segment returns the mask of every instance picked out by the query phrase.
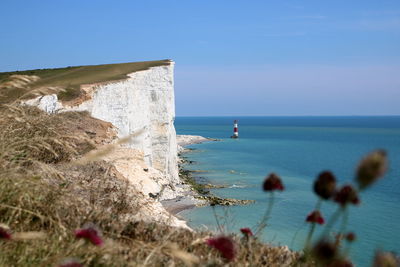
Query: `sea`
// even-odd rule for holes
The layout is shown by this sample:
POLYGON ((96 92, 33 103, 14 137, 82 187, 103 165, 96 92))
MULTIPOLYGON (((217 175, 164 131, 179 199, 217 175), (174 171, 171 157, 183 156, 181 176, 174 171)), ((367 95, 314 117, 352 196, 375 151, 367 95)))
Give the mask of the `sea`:
MULTIPOLYGON (((358 206, 351 206, 345 232, 355 232, 356 240, 351 244, 342 244, 356 266, 371 266, 375 251, 382 250, 400 253, 400 116, 379 116, 375 117, 363 116, 327 117, 309 116, 311 117, 176 117, 175 124, 177 134, 199 135, 220 140, 189 146, 194 149, 185 156, 195 163, 186 165, 187 169, 193 170, 195 178, 200 182, 226 186, 226 188, 209 190, 214 194, 221 197, 256 200, 254 204, 244 206, 218 207, 202 207, 182 211, 179 215, 185 218, 191 227, 202 230, 219 231, 218 224, 222 225, 223 231, 240 233, 239 228, 250 227, 254 230, 267 208, 269 197, 261 188, 265 176, 272 172, 277 173, 282 179, 286 190, 275 194, 275 203, 267 226, 262 235, 263 241, 276 245, 284 245, 296 250, 303 249, 310 225, 305 223, 305 218, 316 206, 317 198, 312 189, 313 182, 321 171, 330 170, 335 174, 339 184, 354 184, 354 176, 357 165, 363 156, 376 149, 385 149, 388 153, 390 166, 385 176, 360 194, 361 202, 358 206), (233 122, 238 119, 239 139, 230 139, 233 132, 233 122)), ((321 207, 322 214, 327 220, 337 208, 335 203, 324 201, 321 207)), ((318 226, 314 238, 320 237, 323 226, 318 226)), ((334 230, 345 224, 340 217, 334 230)))

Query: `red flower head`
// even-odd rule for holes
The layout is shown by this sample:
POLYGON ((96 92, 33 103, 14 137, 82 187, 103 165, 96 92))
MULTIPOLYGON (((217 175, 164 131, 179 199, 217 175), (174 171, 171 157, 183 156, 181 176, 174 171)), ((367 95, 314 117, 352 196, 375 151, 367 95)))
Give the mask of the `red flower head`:
POLYGON ((240 230, 243 235, 247 237, 253 236, 253 234, 250 228, 241 228, 240 230))
POLYGON ((342 206, 344 207, 345 206, 349 203, 351 203, 355 205, 359 204, 360 200, 359 200, 357 192, 355 191, 351 185, 345 185, 337 192, 336 193, 334 200, 334 201, 338 203, 342 206))
POLYGON ((323 199, 327 200, 331 198, 334 195, 335 191, 336 183, 336 179, 333 174, 329 171, 325 171, 321 173, 320 173, 318 177, 314 183, 314 191, 317 195, 323 199))
POLYGON ((387 164, 386 152, 383 150, 378 150, 369 154, 361 160, 356 172, 356 179, 359 185, 360 189, 364 189, 369 186, 378 179, 383 176, 387 169, 388 163, 387 164))
POLYGON ((316 210, 312 212, 307 216, 306 221, 307 222, 313 223, 317 223, 322 225, 325 222, 324 219, 321 214, 320 211, 316 210))
POLYGON ((350 232, 348 233, 347 233, 345 237, 348 242, 353 242, 356 238, 356 237, 355 233, 351 232, 350 232))
POLYGON ((283 185, 280 177, 274 173, 270 173, 269 176, 266 177, 263 186, 263 190, 266 191, 273 191, 278 190, 282 191, 284 190, 284 186, 283 185))
POLYGON ((222 236, 214 238, 212 238, 206 240, 206 244, 218 250, 221 254, 227 261, 231 261, 235 259, 236 253, 236 249, 235 245, 233 241, 230 237, 222 236))
POLYGON ((11 240, 12 238, 12 236, 8 229, 5 227, 0 226, 0 239, 2 239, 11 240))
POLYGON ((60 267, 83 267, 83 266, 78 260, 74 259, 65 259, 67 260, 63 260, 61 264, 57 266, 60 267))
POLYGON ((78 238, 83 238, 89 241, 93 244, 97 246, 101 246, 103 243, 103 241, 101 237, 100 232, 94 225, 89 225, 80 229, 75 230, 75 237, 78 238))

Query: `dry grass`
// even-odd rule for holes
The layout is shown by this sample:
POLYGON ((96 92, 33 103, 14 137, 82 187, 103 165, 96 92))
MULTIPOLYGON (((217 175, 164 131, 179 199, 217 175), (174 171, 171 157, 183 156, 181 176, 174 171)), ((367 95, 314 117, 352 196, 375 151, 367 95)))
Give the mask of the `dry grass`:
MULTIPOLYGON (((86 266, 218 266, 226 264, 230 266, 278 266, 296 255, 285 251, 281 248, 271 247, 254 240, 247 241, 237 236, 232 236, 238 248, 238 255, 233 263, 226 263, 217 251, 207 246, 204 241, 211 233, 191 231, 154 223, 146 223, 133 220, 142 196, 123 179, 119 175, 111 164, 99 160, 81 165, 73 163, 86 151, 92 149, 99 138, 83 126, 93 125, 98 128, 107 127, 84 113, 67 113, 50 115, 31 107, 10 106, 4 109, 0 116, 1 125, 0 134, 0 223, 9 226, 14 233, 35 231, 41 233, 19 234, 19 240, 0 241, 0 266, 55 266, 66 258, 76 258, 86 266), (74 238, 73 231, 88 222, 94 223, 102 230, 105 241, 104 247, 97 247, 74 238)), ((105 142, 112 137, 105 135, 100 138, 105 142)))

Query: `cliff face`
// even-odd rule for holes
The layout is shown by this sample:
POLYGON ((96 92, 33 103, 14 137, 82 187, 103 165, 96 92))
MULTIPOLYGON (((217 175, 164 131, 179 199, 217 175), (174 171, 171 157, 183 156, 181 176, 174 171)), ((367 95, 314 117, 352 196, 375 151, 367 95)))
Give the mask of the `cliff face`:
POLYGON ((150 166, 160 171, 167 176, 173 182, 178 182, 177 155, 177 148, 175 128, 173 123, 175 115, 173 72, 174 64, 172 63, 168 66, 153 67, 148 70, 141 71, 130 74, 128 79, 122 81, 114 82, 102 85, 94 85, 93 95, 90 100, 84 102, 78 106, 71 108, 75 110, 86 110, 90 112, 93 117, 110 122, 117 128, 119 137, 123 138, 132 134, 136 134, 127 145, 128 147, 143 150, 145 162, 150 166))
POLYGON ((77 111, 87 111, 94 117, 111 123, 117 128, 119 138, 134 135, 130 142, 123 146, 142 151, 144 156, 144 162, 149 166, 159 171, 165 179, 158 179, 160 185, 159 190, 163 190, 162 199, 172 198, 176 196, 174 185, 179 184, 177 161, 177 151, 176 134, 173 122, 175 115, 174 90, 174 80, 173 76, 174 62, 170 64, 165 66, 152 67, 147 70, 140 71, 129 74, 127 79, 99 84, 83 85, 82 89, 87 93, 85 98, 78 104, 73 106, 64 105, 58 101, 56 95, 48 95, 27 101, 28 104, 35 105, 48 112, 77 111))

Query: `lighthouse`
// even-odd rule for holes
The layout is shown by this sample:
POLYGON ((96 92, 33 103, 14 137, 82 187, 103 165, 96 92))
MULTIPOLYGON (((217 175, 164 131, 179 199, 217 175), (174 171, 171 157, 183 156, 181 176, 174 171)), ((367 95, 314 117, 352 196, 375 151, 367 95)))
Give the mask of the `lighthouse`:
POLYGON ((232 136, 230 137, 235 139, 239 137, 238 132, 238 121, 236 120, 234 120, 234 132, 232 136))

